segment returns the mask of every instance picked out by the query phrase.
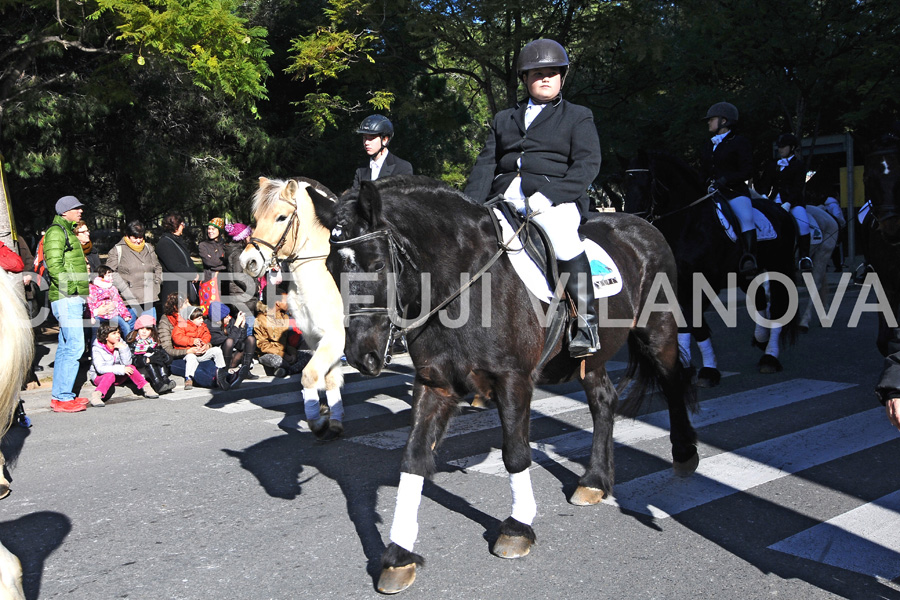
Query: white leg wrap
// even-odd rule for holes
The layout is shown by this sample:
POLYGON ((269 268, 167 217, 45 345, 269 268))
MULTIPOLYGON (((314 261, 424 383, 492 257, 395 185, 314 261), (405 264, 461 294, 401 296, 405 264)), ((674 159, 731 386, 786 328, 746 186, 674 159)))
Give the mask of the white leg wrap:
POLYGON ((510 473, 509 478, 510 486, 512 494, 512 505, 511 516, 516 520, 530 526, 532 523, 537 511, 536 503, 533 492, 529 468, 519 473, 510 473))
POLYGON ((334 421, 343 421, 343 405, 340 388, 330 390, 326 390, 326 399, 331 412, 330 419, 334 421))
POLYGON ((412 553, 417 536, 418 530, 417 515, 422 493, 424 477, 408 473, 401 473, 398 489, 393 521, 390 532, 390 541, 412 553))
POLYGON ((704 367, 715 369, 717 368, 717 362, 714 350, 712 344, 711 338, 708 338, 704 341, 697 342, 701 353, 704 367))
POLYGON ((777 358, 780 352, 779 343, 780 335, 782 327, 777 325, 772 327, 766 349, 766 354, 769 354, 777 358))
POLYGON ((684 367, 689 367, 691 363, 691 333, 678 333, 677 337, 678 341, 680 357, 682 363, 684 367))
POLYGON ((305 414, 308 421, 313 421, 319 418, 320 414, 319 399, 319 394, 317 389, 313 388, 303 388, 302 393, 304 401, 305 414))
POLYGON ((759 324, 756 324, 755 327, 754 338, 759 342, 767 342, 770 335, 770 331, 766 328, 759 324))

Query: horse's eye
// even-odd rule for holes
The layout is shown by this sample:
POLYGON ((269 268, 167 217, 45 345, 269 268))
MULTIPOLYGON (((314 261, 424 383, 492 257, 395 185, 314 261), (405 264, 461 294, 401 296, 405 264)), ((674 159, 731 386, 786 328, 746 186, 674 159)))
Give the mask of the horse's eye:
POLYGON ((377 261, 372 265, 371 270, 371 271, 375 272, 379 272, 383 270, 385 266, 385 262, 383 261, 377 261))
POLYGON ((276 220, 276 222, 280 222, 279 223, 287 220, 289 218, 285 215, 280 215, 276 220))

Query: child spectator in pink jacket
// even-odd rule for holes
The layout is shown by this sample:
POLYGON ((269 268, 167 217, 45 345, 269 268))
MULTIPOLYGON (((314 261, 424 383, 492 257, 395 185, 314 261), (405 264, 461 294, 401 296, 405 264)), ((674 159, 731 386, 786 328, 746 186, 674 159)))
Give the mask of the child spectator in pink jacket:
POLYGON ((92 363, 87 376, 95 386, 95 391, 91 394, 90 403, 94 406, 105 406, 104 398, 115 385, 121 385, 130 379, 138 389, 142 391, 144 396, 148 398, 155 398, 159 397, 150 385, 132 364, 132 355, 128 344, 123 340, 118 327, 112 324, 107 323, 100 326, 97 337, 92 346, 92 363))
POLYGON ((87 302, 91 317, 94 323, 107 321, 117 323, 123 337, 127 336, 132 328, 130 324, 132 316, 118 291, 113 284, 113 269, 103 265, 98 268, 98 275, 89 286, 89 293, 87 302))

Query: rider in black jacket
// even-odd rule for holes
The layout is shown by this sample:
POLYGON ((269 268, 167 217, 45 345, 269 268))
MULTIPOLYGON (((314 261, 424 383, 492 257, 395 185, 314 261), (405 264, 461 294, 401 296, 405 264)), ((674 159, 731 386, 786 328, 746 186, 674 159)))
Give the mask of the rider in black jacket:
POLYGON ((756 232, 749 189, 747 182, 753 175, 752 148, 748 139, 731 131, 739 118, 738 109, 732 104, 725 102, 719 102, 710 107, 705 117, 709 130, 713 135, 701 151, 701 160, 704 173, 710 185, 710 191, 714 190, 728 201, 740 224, 742 245, 744 253, 739 262, 739 274, 745 277, 752 277, 758 270, 756 260, 756 232))
POLYGON ((587 189, 599 172, 601 157, 599 139, 590 109, 564 101, 560 92, 569 64, 565 49, 554 40, 541 39, 528 43, 520 53, 517 68, 518 74, 530 97, 516 107, 501 111, 493 119, 485 146, 478 158, 465 188, 465 194, 479 202, 501 195, 523 215, 530 211, 532 219, 544 228, 551 240, 561 272, 568 274, 566 290, 578 306, 578 331, 569 344, 570 355, 578 357, 594 354, 599 348, 597 307, 590 275, 591 269, 578 228, 589 207, 587 189))

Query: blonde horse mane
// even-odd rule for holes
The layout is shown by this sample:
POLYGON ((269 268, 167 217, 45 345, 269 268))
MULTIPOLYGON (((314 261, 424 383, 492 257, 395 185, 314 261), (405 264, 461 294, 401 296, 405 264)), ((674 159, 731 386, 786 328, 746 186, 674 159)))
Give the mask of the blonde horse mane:
POLYGON ((296 191, 301 187, 310 187, 337 203, 338 197, 327 188, 317 181, 303 177, 296 177, 285 180, 260 177, 260 186, 254 194, 252 204, 252 211, 254 215, 267 211, 279 201, 285 201, 291 204, 296 204, 295 197, 296 191))
POLYGON ((0 362, 9 376, 0 378, 0 436, 6 432, 11 424, 17 405, 17 397, 22 385, 23 380, 33 359, 34 349, 33 335, 28 314, 23 303, 15 291, 10 277, 0 268, 0 333, 0 362))

